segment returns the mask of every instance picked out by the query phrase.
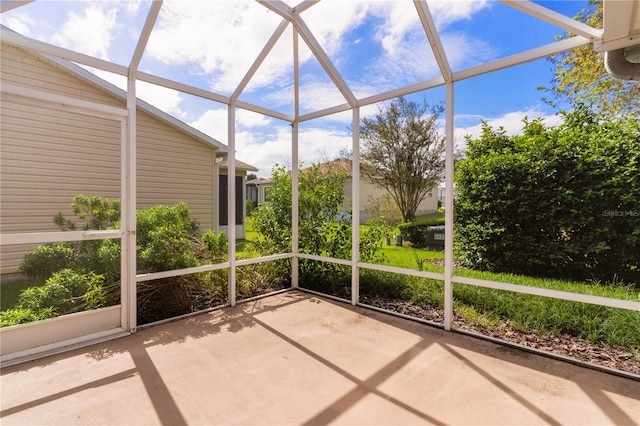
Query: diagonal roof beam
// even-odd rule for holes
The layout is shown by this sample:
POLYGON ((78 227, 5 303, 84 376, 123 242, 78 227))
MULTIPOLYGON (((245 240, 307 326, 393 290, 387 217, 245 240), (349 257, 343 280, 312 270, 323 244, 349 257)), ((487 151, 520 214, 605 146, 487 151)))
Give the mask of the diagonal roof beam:
POLYGON ((114 73, 120 75, 128 76, 128 68, 108 61, 84 54, 68 49, 56 46, 20 35, 4 27, 0 29, 0 39, 4 42, 27 49, 33 50, 71 61, 114 73))
POLYGON ((349 104, 353 107, 357 106, 357 100, 344 80, 326 54, 309 29, 304 21, 298 14, 295 9, 288 6, 280 0, 256 0, 270 10, 278 14, 291 22, 297 30, 299 34, 305 42, 349 104))
POLYGON ((414 4, 418 13, 421 22, 434 54, 442 75, 446 82, 450 82, 452 78, 452 72, 447 57, 433 19, 425 0, 414 0, 414 4))
POLYGON ((0 5, 0 13, 3 13, 12 10, 16 8, 32 2, 36 0, 18 0, 16 1, 10 1, 2 2, 0 5))
POLYGON ((293 10, 298 14, 306 10, 312 6, 318 3, 320 0, 303 0, 299 5, 294 7, 293 10))
POLYGON ((281 36, 290 22, 288 20, 284 19, 277 28, 246 74, 236 89, 231 96, 231 100, 235 101, 246 87, 257 71, 258 69, 281 36))
POLYGON ((136 71, 139 65, 140 61, 149 39, 150 34, 156 21, 163 3, 163 0, 154 0, 151 6, 137 45, 132 57, 129 67, 131 71, 136 71))
POLYGON ((567 31, 586 38, 592 41, 599 41, 602 37, 602 30, 597 29, 568 17, 564 15, 527 0, 498 0, 509 6, 527 14, 562 28, 567 31))
POLYGON ((561 40, 556 42, 499 59, 459 71, 453 73, 453 80, 458 81, 474 77, 514 66, 540 59, 572 50, 576 48, 591 44, 590 40, 581 36, 575 36, 570 38, 561 40))

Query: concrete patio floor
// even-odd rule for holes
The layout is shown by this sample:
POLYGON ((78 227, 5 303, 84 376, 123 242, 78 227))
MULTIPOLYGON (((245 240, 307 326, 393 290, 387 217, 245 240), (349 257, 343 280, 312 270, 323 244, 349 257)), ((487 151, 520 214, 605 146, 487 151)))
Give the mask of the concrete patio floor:
POLYGON ((1 382, 1 424, 128 424, 132 425, 229 424, 385 424, 456 424, 527 425, 536 424, 616 425, 640 424, 640 382, 597 371, 368 310, 353 307, 300 292, 292 291, 228 308, 144 329, 130 336, 2 369, 1 382))

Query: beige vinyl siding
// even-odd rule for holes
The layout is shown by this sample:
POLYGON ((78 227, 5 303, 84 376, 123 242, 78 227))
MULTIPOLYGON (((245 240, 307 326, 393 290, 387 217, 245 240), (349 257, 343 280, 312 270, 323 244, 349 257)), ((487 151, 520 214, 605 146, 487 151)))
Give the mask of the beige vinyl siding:
MULTIPOLYGON (((118 198, 120 194, 120 122, 92 117, 88 118, 77 114, 55 110, 44 103, 36 105, 19 97, 2 95, 0 125, 0 166, 2 173, 0 184, 0 228, 3 233, 42 232, 58 230, 53 223, 53 218, 59 211, 71 218, 70 206, 76 194, 97 195, 109 198, 118 198), (96 128, 96 132, 89 132, 92 125, 96 128)), ((1 273, 14 272, 26 253, 34 246, 3 246, 0 254, 2 261, 1 273)))
POLYGON ((172 205, 179 201, 185 201, 190 209, 192 217, 199 222, 201 231, 215 229, 213 212, 215 191, 213 186, 215 167, 215 150, 201 142, 192 138, 185 137, 183 133, 154 119, 149 115, 138 110, 137 165, 138 169, 137 192, 139 208, 160 204, 172 205))
MULTIPOLYGON (((12 233, 57 231, 52 219, 60 210, 71 219, 70 205, 76 194, 95 195, 110 198, 120 198, 120 156, 121 130, 119 121, 61 111, 52 104, 2 93, 0 109, 0 233, 12 233)), ((137 186, 138 208, 161 204, 172 205, 179 201, 187 202, 195 219, 199 222, 201 230, 214 229, 215 207, 214 167, 216 151, 213 147, 137 108, 137 186)), ((21 50, 2 44, 1 64, 2 81, 103 104, 126 108, 125 101, 68 72, 21 50)), ((0 273, 16 272, 24 256, 33 246, 18 245, 0 248, 0 273)))
POLYGON ((1 56, 2 80, 16 84, 44 91, 112 106, 126 107, 123 102, 102 90, 92 87, 90 88, 88 83, 67 71, 53 64, 46 62, 35 56, 27 54, 21 49, 3 44, 1 56))

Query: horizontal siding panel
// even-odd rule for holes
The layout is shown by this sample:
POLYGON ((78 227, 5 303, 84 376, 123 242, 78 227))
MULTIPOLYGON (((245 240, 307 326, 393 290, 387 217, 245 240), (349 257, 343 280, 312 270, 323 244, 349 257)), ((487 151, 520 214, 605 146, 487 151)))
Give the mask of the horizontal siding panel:
POLYGON ((95 146, 95 148, 100 150, 118 155, 120 148, 120 129, 118 128, 109 132, 86 134, 75 132, 70 134, 61 124, 57 128, 41 129, 35 128, 29 124, 17 126, 13 125, 7 125, 3 119, 2 126, 2 132, 7 138, 24 139, 26 147, 31 147, 37 149, 52 151, 63 149, 70 149, 76 145, 80 152, 87 147, 95 146), (26 134, 31 135, 30 139, 23 136, 26 134))
MULTIPOLYGON (((88 143, 76 144, 75 150, 69 142, 73 142, 73 139, 58 140, 41 136, 36 140, 33 139, 27 140, 22 139, 20 145, 4 145, 1 149, 3 154, 15 153, 26 154, 34 156, 41 156, 45 155, 50 156, 67 156, 71 154, 80 158, 95 157, 100 158, 104 161, 116 162, 120 163, 120 151, 112 149, 113 143, 86 144, 88 143)), ((9 138, 13 136, 3 131, 2 138, 9 138)), ((14 140, 19 140, 14 135, 14 140)), ((24 131, 21 135, 24 137, 24 131)), ((86 140, 81 141, 86 143, 86 140)))
POLYGON ((54 149, 57 147, 68 147, 88 145, 102 146, 101 149, 106 149, 111 152, 118 153, 120 146, 120 126, 114 126, 108 131, 91 133, 88 129, 80 129, 81 131, 71 126, 65 125, 61 123, 47 128, 38 128, 28 123, 19 125, 7 122, 8 117, 3 117, 2 124, 2 128, 3 134, 18 139, 24 139, 27 145, 38 148, 49 149, 54 149), (32 138, 21 137, 22 134, 29 134, 32 138), (42 143, 49 143, 51 147, 44 147, 42 143), (73 133, 69 133, 67 129, 74 129, 73 133), (31 138, 33 142, 30 143, 31 138))
POLYGON ((159 170, 152 171, 141 169, 140 171, 144 172, 146 176, 142 179, 138 179, 138 184, 148 185, 152 185, 152 187, 169 184, 178 184, 181 186, 173 186, 172 188, 179 190, 183 188, 186 189, 193 187, 206 187, 211 189, 211 186, 213 177, 209 175, 209 176, 203 174, 199 176, 194 174, 195 175, 163 174, 158 171, 159 170))
POLYGON ((119 185, 114 185, 112 191, 105 191, 103 186, 95 185, 74 188, 70 188, 47 190, 47 196, 42 196, 43 190, 37 187, 22 189, 7 187, 3 187, 3 196, 10 198, 11 202, 2 201, 1 203, 4 215, 6 208, 8 212, 16 209, 30 201, 37 200, 42 203, 49 202, 66 202, 71 205, 73 197, 80 194, 87 195, 101 194, 101 196, 109 198, 120 198, 119 185))
MULTIPOLYGON (((172 150, 156 145, 146 147, 138 145, 138 165, 146 165, 167 166, 178 169, 195 165, 204 169, 214 169, 213 156, 205 151, 196 151, 201 155, 180 152, 176 152, 174 156, 172 150), (171 158, 170 162, 167 157, 171 158)), ((182 150, 186 149, 183 146, 182 150)))
POLYGON ((21 243, 20 245, 6 246, 0 246, 0 272, 1 274, 17 272, 19 267, 23 261, 26 254, 32 251, 38 245, 30 244, 26 245, 21 243))
POLYGON ((87 90, 88 83, 81 80, 55 65, 26 53, 20 49, 3 45, 1 67, 4 80, 50 92, 80 98, 114 106, 121 104, 122 102, 103 91, 96 88, 92 90, 87 90))
MULTIPOLYGON (((79 117, 86 118, 88 116, 77 111, 62 110, 58 108, 52 108, 51 104, 40 100, 20 97, 12 94, 3 94, 3 109, 2 113, 3 117, 10 117, 14 120, 24 119, 26 117, 35 117, 38 119, 26 124, 40 128, 46 128, 50 125, 55 125, 64 124, 80 129, 86 129, 88 134, 92 129, 92 122, 88 122, 76 119, 79 117)), ((100 131, 109 130, 120 125, 120 120, 91 116, 95 123, 95 131, 100 131)))
POLYGON ((171 144, 165 141, 153 141, 153 143, 145 143, 143 138, 139 137, 137 147, 138 156, 142 159, 147 159, 151 158, 158 159, 162 156, 171 158, 172 163, 174 159, 186 165, 189 162, 194 162, 197 164, 208 164, 208 166, 213 167, 213 156, 210 152, 186 144, 171 144))
MULTIPOLYGON (((59 176, 62 178, 68 178, 72 177, 76 181, 81 180, 88 175, 102 176, 106 179, 116 179, 119 174, 119 170, 115 170, 115 165, 110 165, 103 162, 94 165, 92 161, 83 162, 70 160, 68 163, 51 163, 39 161, 31 161, 27 160, 31 165, 31 169, 26 169, 25 166, 20 166, 18 161, 2 159, 3 174, 17 176, 24 176, 26 178, 30 177, 46 176, 50 173, 54 173, 57 171, 62 171, 66 173, 59 176)), ((51 180, 56 179, 56 175, 50 175, 51 180)))
MULTIPOLYGON (((120 197, 120 122, 56 109, 55 105, 31 99, 8 95, 2 97, 0 116, 2 142, 0 163, 2 170, 0 207, 2 232, 24 232, 57 231, 52 218, 61 211, 68 219, 76 219, 69 209, 74 196, 79 194, 96 195, 112 199, 120 197)), ((215 176, 215 149, 202 141, 154 117, 138 108, 137 123, 137 185, 138 209, 159 204, 172 205, 179 201, 185 201, 203 230, 214 228, 213 219, 216 203, 215 176)), ((2 45, 2 80, 37 89, 113 106, 126 107, 125 100, 119 99, 52 65, 18 49, 7 49, 2 45)), ((2 247, 2 273, 14 272, 26 253, 34 248, 22 246, 2 247)))

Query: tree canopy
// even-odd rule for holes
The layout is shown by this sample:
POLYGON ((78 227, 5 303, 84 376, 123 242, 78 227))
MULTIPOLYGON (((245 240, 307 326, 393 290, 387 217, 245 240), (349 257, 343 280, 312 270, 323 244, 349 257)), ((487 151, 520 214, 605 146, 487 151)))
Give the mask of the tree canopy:
MULTIPOLYGON (((608 74, 604 66, 604 62, 600 54, 594 51, 592 45, 588 45, 569 52, 548 58, 555 66, 554 74, 550 88, 542 88, 551 94, 552 98, 544 100, 557 108, 564 102, 568 102, 573 109, 581 105, 585 105, 594 112, 601 114, 610 119, 631 114, 638 117, 640 109, 640 82, 622 80, 608 74)), ((595 28, 602 28, 603 22, 603 7, 602 0, 590 0, 588 8, 579 13, 576 19, 595 28)), ((575 34, 567 33, 559 37, 566 38, 575 34)))
POLYGON ((427 102, 417 103, 401 97, 380 108, 377 114, 370 118, 362 118, 360 132, 363 143, 361 155, 361 172, 365 178, 374 184, 388 191, 400 210, 403 220, 407 222, 415 219, 415 213, 420 203, 429 191, 441 180, 444 170, 445 137, 437 127, 438 120, 444 109, 441 105, 431 107, 427 102))

